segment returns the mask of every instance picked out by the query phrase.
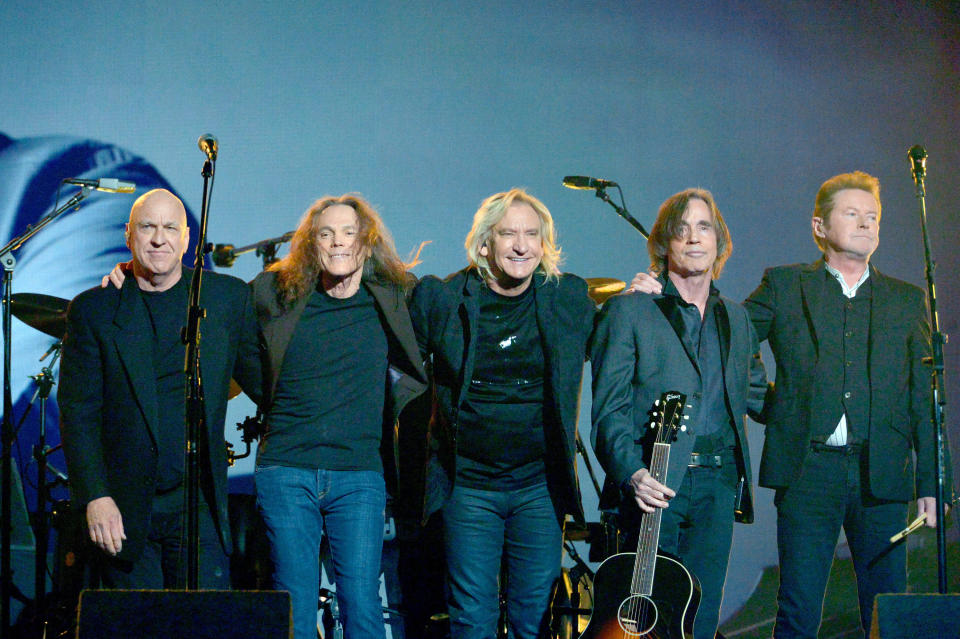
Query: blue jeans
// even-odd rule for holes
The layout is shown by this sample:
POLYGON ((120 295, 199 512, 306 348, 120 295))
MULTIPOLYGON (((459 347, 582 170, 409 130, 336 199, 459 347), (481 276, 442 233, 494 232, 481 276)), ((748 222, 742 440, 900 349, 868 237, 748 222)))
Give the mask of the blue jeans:
POLYGON ((508 574, 506 587, 507 619, 510 636, 516 639, 535 639, 546 621, 552 584, 561 572, 562 533, 545 482, 531 487, 509 491, 491 491, 455 486, 443 511, 449 590, 449 610, 452 639, 487 639, 495 636, 499 613, 498 582, 502 557, 506 564, 508 574))
POLYGON ((291 593, 295 639, 316 639, 320 572, 319 555, 321 538, 324 533, 328 536, 340 613, 346 639, 384 638, 385 630, 379 593, 379 577, 383 538, 386 495, 383 475, 374 471, 332 471, 259 464, 255 471, 257 502, 265 523, 274 567, 274 587, 291 593))

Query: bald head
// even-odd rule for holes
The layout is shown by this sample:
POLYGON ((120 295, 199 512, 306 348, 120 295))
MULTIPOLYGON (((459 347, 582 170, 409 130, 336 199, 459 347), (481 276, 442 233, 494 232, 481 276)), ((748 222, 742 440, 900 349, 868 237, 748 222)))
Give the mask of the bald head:
POLYGON ((185 207, 180 199, 165 189, 154 189, 139 197, 132 206, 126 229, 126 240, 133 257, 134 274, 141 289, 163 291, 173 286, 181 277, 181 260, 186 248, 189 237, 185 207))

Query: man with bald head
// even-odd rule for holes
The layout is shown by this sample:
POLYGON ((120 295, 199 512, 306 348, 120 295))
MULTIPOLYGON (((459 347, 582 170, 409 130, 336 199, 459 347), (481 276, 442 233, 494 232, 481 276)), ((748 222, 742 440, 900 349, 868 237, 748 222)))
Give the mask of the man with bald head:
MULTIPOLYGON (((184 204, 171 192, 157 188, 135 200, 126 229, 126 243, 131 252, 133 274, 120 287, 92 288, 71 301, 63 352, 58 400, 61 413, 61 432, 70 475, 70 489, 74 507, 85 508, 90 539, 102 552, 104 586, 119 588, 171 588, 185 585, 186 560, 185 491, 185 397, 184 348, 180 333, 186 318, 191 270, 180 263, 190 237, 184 204)), ((251 395, 259 396, 260 374, 256 323, 246 283, 230 276, 206 273, 200 303, 207 312, 201 327, 200 363, 205 395, 205 428, 200 439, 201 478, 199 579, 201 588, 230 588, 228 557, 231 547, 227 508, 224 420, 231 376, 251 395)))

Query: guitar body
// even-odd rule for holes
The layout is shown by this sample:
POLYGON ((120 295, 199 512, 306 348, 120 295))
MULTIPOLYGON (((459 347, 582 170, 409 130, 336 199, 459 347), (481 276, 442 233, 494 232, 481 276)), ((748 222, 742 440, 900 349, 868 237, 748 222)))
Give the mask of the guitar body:
POLYGON ((594 601, 592 617, 579 639, 688 639, 692 637, 694 620, 701 596, 699 581, 679 561, 665 554, 656 554, 652 593, 649 597, 630 594, 637 554, 633 553, 621 553, 608 558, 599 566, 594 579, 594 601))

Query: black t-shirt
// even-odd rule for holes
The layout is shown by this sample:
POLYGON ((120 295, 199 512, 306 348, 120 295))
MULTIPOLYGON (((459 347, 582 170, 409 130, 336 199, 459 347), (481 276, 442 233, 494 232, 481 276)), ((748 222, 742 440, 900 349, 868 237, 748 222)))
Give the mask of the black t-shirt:
POLYGON ((189 288, 185 279, 181 278, 175 285, 166 291, 158 292, 140 290, 153 331, 153 367, 156 386, 159 430, 156 434, 158 451, 158 473, 156 491, 163 492, 175 488, 183 482, 185 450, 185 403, 186 399, 184 366, 185 348, 180 333, 186 322, 189 288))
POLYGON ((530 287, 517 297, 502 296, 483 286, 480 294, 478 331, 473 376, 459 413, 457 474, 459 483, 470 487, 489 489, 512 489, 525 487, 542 480, 544 473, 544 356, 540 333, 536 321, 534 289, 530 287))
POLYGON ((387 337, 373 298, 362 285, 356 294, 346 299, 333 298, 321 291, 313 292, 299 320, 284 357, 276 388, 274 401, 266 420, 266 431, 258 451, 258 463, 332 470, 383 470, 379 452, 382 430, 387 368, 387 337))

